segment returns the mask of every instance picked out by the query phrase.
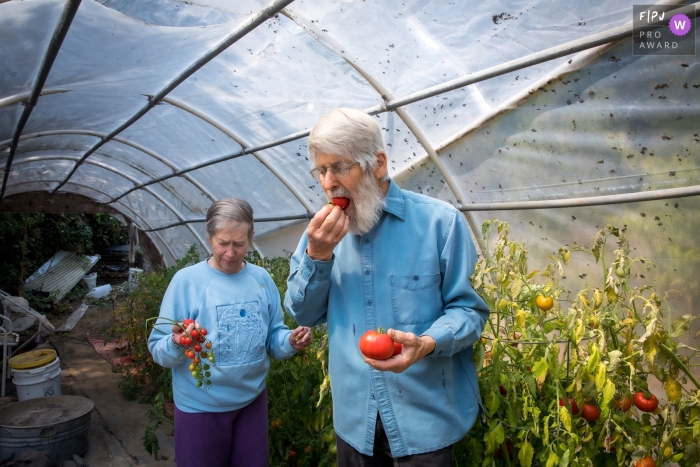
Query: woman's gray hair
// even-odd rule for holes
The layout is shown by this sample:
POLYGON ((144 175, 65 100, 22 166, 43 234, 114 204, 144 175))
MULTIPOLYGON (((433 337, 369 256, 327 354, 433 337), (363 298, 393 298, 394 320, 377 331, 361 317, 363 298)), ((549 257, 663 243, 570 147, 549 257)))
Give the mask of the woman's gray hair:
POLYGON ((234 198, 224 198, 213 203, 209 208, 207 212, 205 227, 207 237, 210 239, 215 235, 217 231, 232 222, 242 223, 248 225, 248 239, 252 240, 254 227, 253 222, 253 210, 249 203, 242 199, 234 198))
MULTIPOLYGON (((380 151, 384 151, 384 147, 381 132, 379 125, 371 116, 360 110, 345 108, 338 108, 333 110, 320 119, 311 130, 307 142, 309 158, 313 169, 316 162, 316 152, 335 155, 348 160, 359 163, 362 169, 366 173, 373 169, 376 161, 376 154, 380 151)), ((384 181, 389 180, 388 171, 382 179, 384 181)))

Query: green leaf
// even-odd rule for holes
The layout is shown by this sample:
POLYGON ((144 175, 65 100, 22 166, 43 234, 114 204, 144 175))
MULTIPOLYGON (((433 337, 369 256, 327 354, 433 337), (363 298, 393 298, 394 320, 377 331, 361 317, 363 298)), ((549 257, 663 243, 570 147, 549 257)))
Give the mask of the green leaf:
POLYGON ((559 409, 560 421, 567 431, 571 432, 571 415, 566 407, 567 406, 559 406, 559 409))
POLYGON ((599 359, 600 358, 598 346, 593 342, 589 347, 589 357, 584 369, 587 373, 592 374, 594 370, 598 365, 599 359))
POLYGON ((534 450, 531 444, 526 440, 521 447, 518 454, 518 458, 520 462, 521 467, 531 467, 534 450))
POLYGON ((572 335, 572 339, 575 344, 579 344, 582 339, 583 339, 585 332, 585 327, 582 321, 583 320, 577 319, 575 323, 575 324, 572 335))
POLYGON ((550 451, 545 467, 553 467, 558 464, 559 460, 559 458, 555 452, 550 450, 550 451))
POLYGON ((571 451, 567 449, 562 456, 559 462, 559 466, 557 467, 567 467, 569 464, 570 452, 571 451))
POLYGON ((523 285, 523 280, 518 277, 516 277, 511 284, 509 288, 510 296, 513 297, 518 297, 522 289, 523 285))
POLYGON ((500 405, 500 397, 493 391, 489 391, 486 397, 486 408, 490 416, 494 416, 500 405))
POLYGON ((612 401, 615 394, 615 386, 610 379, 606 379, 603 389, 603 405, 607 405, 611 401, 612 401))
POLYGON ((536 380, 538 388, 541 388, 543 384, 547 374, 548 368, 548 364, 546 360, 542 357, 536 362, 532 368, 532 373, 536 380))
POLYGON ((685 315, 681 318, 673 321, 672 326, 672 330, 671 337, 675 338, 679 337, 689 330, 691 325, 692 319, 692 315, 685 315))
POLYGON ((606 368, 605 363, 599 362, 595 377, 596 390, 599 392, 603 390, 603 387, 606 380, 606 368))

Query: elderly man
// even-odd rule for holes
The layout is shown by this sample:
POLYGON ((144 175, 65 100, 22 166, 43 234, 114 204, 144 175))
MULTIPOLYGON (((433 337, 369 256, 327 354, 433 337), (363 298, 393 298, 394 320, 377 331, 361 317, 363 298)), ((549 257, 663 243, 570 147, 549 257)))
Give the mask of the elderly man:
POLYGON ((309 326, 327 322, 329 341, 329 365, 339 466, 451 466, 452 446, 469 432, 479 412, 480 398, 475 367, 472 358, 472 344, 479 338, 489 315, 488 307, 470 286, 469 277, 474 271, 476 252, 461 212, 445 202, 400 189, 387 175, 387 160, 379 126, 371 116, 354 109, 335 109, 317 122, 308 139, 308 150, 312 166, 311 175, 319 181, 328 199, 341 196, 350 200, 346 207, 326 205, 313 217, 292 258, 284 304, 288 312, 300 324, 309 326), (381 327, 387 329, 390 336, 404 346, 401 353, 383 361, 366 358, 359 352, 358 341, 365 331, 381 327))

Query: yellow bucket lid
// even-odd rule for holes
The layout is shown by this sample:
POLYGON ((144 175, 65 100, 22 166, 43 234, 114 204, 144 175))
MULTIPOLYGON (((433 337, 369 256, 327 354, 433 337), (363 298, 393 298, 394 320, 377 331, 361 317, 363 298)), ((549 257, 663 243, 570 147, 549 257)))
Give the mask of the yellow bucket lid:
POLYGON ((24 353, 16 356, 9 360, 9 365, 11 368, 19 370, 37 368, 52 362, 57 358, 57 354, 55 350, 49 349, 42 349, 24 353))

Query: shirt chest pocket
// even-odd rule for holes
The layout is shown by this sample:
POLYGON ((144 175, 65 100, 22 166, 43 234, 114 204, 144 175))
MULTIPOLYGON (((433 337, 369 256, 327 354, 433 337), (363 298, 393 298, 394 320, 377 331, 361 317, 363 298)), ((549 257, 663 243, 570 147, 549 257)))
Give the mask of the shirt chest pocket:
POLYGON ((217 360, 217 365, 226 366, 244 365, 262 360, 266 356, 265 347, 267 328, 263 322, 258 302, 247 302, 237 304, 217 306, 217 311, 219 327, 218 332, 219 341, 217 347, 218 351, 217 360))
POLYGON ((432 323, 438 316, 443 307, 440 290, 440 274, 429 274, 425 275, 391 275, 391 301, 393 317, 397 324, 419 324, 432 323))

